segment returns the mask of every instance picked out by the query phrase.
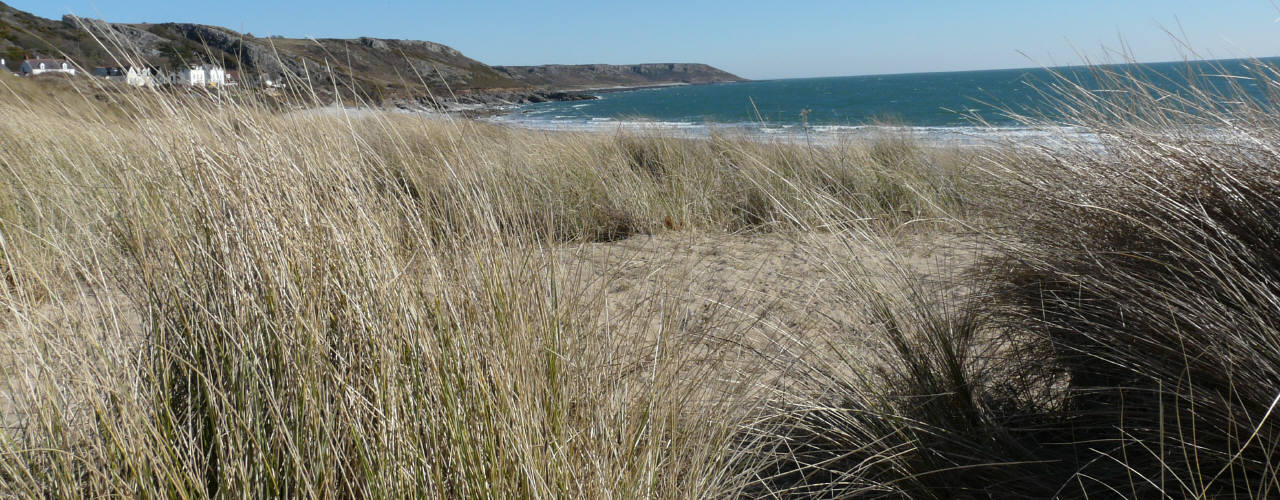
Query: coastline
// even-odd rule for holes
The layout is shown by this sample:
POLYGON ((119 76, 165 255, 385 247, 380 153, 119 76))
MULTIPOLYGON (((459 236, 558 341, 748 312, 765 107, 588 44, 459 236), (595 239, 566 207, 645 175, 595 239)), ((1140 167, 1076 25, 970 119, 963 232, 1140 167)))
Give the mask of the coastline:
POLYGON ((879 125, 785 126, 765 127, 752 123, 690 123, 635 120, 599 120, 588 122, 544 122, 524 121, 504 115, 476 118, 482 122, 528 130, 547 132, 602 134, 633 133, 654 134, 694 139, 704 139, 719 135, 729 135, 761 142, 800 143, 830 146, 848 143, 867 142, 896 137, 937 145, 976 147, 1005 142, 1025 142, 1034 141, 1044 144, 1073 144, 1081 141, 1090 142, 1095 140, 1091 135, 1074 127, 1064 126, 1031 127, 1027 126, 1008 127, 879 125))
POLYGON ((384 103, 381 107, 385 109, 411 110, 415 111, 431 109, 440 112, 458 114, 467 118, 484 118, 503 115, 517 106, 547 102, 566 102, 596 100, 601 98, 600 94, 606 94, 650 89, 701 86, 748 82, 752 80, 735 80, 731 81, 701 82, 671 82, 652 84, 625 86, 597 87, 566 87, 519 89, 503 89, 495 91, 481 91, 458 94, 446 99, 417 96, 411 99, 399 99, 392 101, 390 105, 384 103))

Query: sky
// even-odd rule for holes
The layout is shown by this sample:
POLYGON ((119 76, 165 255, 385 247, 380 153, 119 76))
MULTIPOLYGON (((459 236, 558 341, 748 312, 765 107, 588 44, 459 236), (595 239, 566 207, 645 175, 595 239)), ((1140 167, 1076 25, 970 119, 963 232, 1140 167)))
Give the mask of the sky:
POLYGON ((1114 61, 1122 48, 1141 62, 1183 59, 1280 56, 1280 6, 1268 0, 949 0, 743 0, 735 1, 665 0, 613 2, 573 0, 416 1, 404 0, 223 0, 212 2, 159 0, 0 0, 43 17, 58 18, 67 13, 119 22, 192 22, 217 25, 260 36, 351 38, 362 36, 428 40, 450 45, 470 57, 492 65, 675 62, 703 62, 752 79, 878 74, 1028 67, 1114 61), (1188 54, 1181 41, 1196 49, 1188 54))

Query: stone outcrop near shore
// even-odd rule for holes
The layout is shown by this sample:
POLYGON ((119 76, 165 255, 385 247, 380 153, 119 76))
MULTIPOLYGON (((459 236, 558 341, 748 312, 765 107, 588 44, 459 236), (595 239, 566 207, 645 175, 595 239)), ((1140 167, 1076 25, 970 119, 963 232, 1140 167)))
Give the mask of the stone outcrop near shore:
POLYGON ((593 100, 599 97, 587 93, 539 90, 533 89, 513 89, 476 92, 444 96, 419 95, 409 98, 392 99, 383 103, 384 107, 410 111, 456 112, 468 116, 483 116, 501 112, 504 108, 524 104, 557 101, 570 101, 593 100))
POLYGON ((664 63, 659 64, 610 65, 606 64, 519 66, 494 66, 495 70, 504 76, 540 88, 577 89, 598 89, 622 86, 626 87, 668 84, 698 84, 741 81, 745 79, 705 64, 664 63))

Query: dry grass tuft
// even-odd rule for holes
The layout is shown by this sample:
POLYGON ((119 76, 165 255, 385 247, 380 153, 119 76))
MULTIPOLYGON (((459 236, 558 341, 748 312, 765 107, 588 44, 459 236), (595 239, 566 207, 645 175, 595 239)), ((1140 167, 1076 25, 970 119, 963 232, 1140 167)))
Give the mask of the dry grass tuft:
MULTIPOLYGON (((745 449, 761 453, 750 461, 760 465, 752 491, 776 496, 1011 497, 1274 497, 1278 465, 1275 412, 1280 396, 1280 336, 1277 332, 1280 228, 1279 126, 1271 98, 1220 81, 1152 84, 1147 76, 1098 67, 1090 77, 1104 92, 1081 88, 1065 77, 1052 95, 1072 125, 1091 134, 1083 141, 1013 146, 994 151, 986 168, 997 183, 984 234, 990 242, 983 264, 955 280, 956 294, 939 296, 907 273, 900 288, 854 287, 875 320, 865 330, 885 343, 875 364, 819 365, 796 376, 803 390, 784 393, 745 434, 745 449)), ((1277 84, 1275 68, 1258 64, 1253 78, 1268 90, 1277 84)))
POLYGON ((0 490, 16 496, 215 496, 247 491, 266 496, 351 497, 700 497, 732 495, 743 486, 729 445, 752 404, 756 378, 716 353, 757 322, 717 320, 745 299, 731 294, 702 302, 702 314, 667 292, 688 287, 689 276, 674 272, 625 309, 600 298, 608 268, 586 277, 562 260, 562 247, 666 231, 796 233, 869 224, 884 228, 955 209, 967 175, 962 152, 910 149, 885 166, 863 145, 811 148, 725 137, 699 141, 652 135, 547 134, 421 116, 294 111, 244 95, 116 91, 100 101, 82 81, 60 90, 5 79, 1 115, 0 258, 4 331, 0 490))
MULTIPOLYGON (((1275 496, 1277 482, 1280 292, 1280 129, 1270 95, 1200 78, 1176 86, 1103 68, 1091 76, 1100 93, 1061 79, 1048 95, 1087 140, 958 150, 922 144, 902 128, 886 127, 875 141, 817 146, 766 142, 721 133, 702 140, 645 133, 577 134, 524 131, 441 117, 343 111, 232 94, 110 90, 81 80, 46 82, 0 78, 0 309, 0 493, 28 497, 202 497, 236 495, 328 497, 912 497, 1275 496), (912 254, 911 241, 937 247, 933 254, 912 254)), ((1257 66, 1258 88, 1280 88, 1275 68, 1257 66)))

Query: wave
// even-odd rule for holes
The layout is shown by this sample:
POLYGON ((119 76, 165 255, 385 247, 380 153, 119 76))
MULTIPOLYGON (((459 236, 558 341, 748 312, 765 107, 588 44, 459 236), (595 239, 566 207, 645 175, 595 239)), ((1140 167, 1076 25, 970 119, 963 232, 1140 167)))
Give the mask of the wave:
POLYGON ((606 132, 629 131, 659 132, 692 137, 708 137, 719 132, 768 140, 829 143, 850 140, 869 140, 881 138, 888 134, 906 134, 915 139, 933 143, 942 143, 958 145, 980 145, 1006 141, 1048 143, 1085 141, 1092 142, 1097 139, 1092 134, 1071 126, 898 126, 876 125, 762 125, 758 123, 703 123, 638 119, 588 118, 556 115, 551 119, 539 117, 501 115, 487 118, 489 122, 535 130, 582 132, 606 132))

